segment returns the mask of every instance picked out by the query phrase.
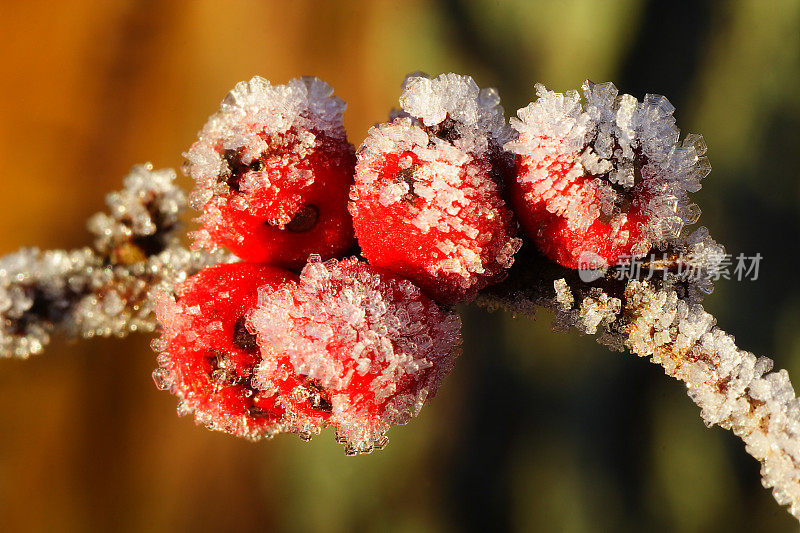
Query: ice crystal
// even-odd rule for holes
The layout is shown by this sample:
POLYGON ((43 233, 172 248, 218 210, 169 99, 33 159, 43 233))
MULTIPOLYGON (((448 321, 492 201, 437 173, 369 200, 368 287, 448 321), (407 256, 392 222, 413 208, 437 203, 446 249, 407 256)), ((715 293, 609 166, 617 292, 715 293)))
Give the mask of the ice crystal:
POLYGON ((500 195, 499 186, 491 178, 491 164, 447 143, 428 146, 428 135, 408 118, 398 118, 391 123, 373 127, 359 150, 356 181, 351 193, 351 211, 354 216, 357 235, 369 260, 413 279, 436 295, 436 283, 443 287, 455 286, 446 299, 452 299, 452 295, 473 294, 488 282, 500 276, 514 261, 514 255, 521 246, 521 240, 515 237, 511 215, 500 195), (366 248, 369 243, 390 243, 403 238, 415 242, 417 246, 401 246, 398 253, 416 254, 416 258, 379 257, 378 253, 388 244, 366 248), (386 153, 400 155, 400 172, 405 168, 414 178, 404 181, 386 175, 386 153), (426 269, 426 275, 420 276, 415 270, 426 269), (421 281, 428 277, 435 281, 428 283, 421 281), (395 235, 382 235, 389 230, 395 235), (413 192, 413 201, 408 200, 413 192))
POLYGON ((622 301, 618 298, 610 296, 599 287, 592 287, 582 300, 577 308, 573 307, 574 303, 574 298, 565 279, 562 278, 554 281, 554 287, 556 294, 557 307, 560 312, 556 314, 555 326, 560 330, 572 326, 587 334, 596 334, 599 328, 609 325, 617 318, 622 306, 622 301))
MULTIPOLYGON (((574 327, 584 333, 598 334, 598 341, 614 350, 627 350, 662 366, 667 374, 686 383, 689 397, 701 408, 701 416, 707 425, 718 425, 731 431, 745 442, 747 452, 763 464, 761 470, 764 487, 772 488, 776 501, 790 506, 791 513, 800 519, 800 405, 786 371, 770 372, 774 363, 766 357, 758 357, 737 347, 734 338, 717 326, 714 317, 704 310, 698 300, 701 295, 687 291, 673 279, 648 281, 603 278, 591 283, 581 281, 574 271, 555 266, 550 261, 527 262, 526 272, 515 272, 505 285, 492 288, 493 294, 484 295, 483 303, 501 305, 515 311, 527 312, 534 304, 554 310, 554 328, 574 327)), ((720 249, 703 228, 683 239, 680 245, 696 253, 696 265, 710 272, 718 263, 720 249)))
POLYGON ((400 100, 402 110, 395 115, 411 117, 433 137, 440 137, 450 142, 460 150, 480 156, 495 145, 501 145, 514 137, 514 132, 508 127, 498 92, 495 88, 480 88, 471 77, 452 73, 442 74, 432 79, 426 74, 417 72, 408 75, 402 85, 403 90, 400 100))
POLYGON ((648 94, 641 102, 631 95, 620 95, 612 83, 595 84, 587 81, 582 85, 584 102, 578 92, 556 93, 536 84, 537 100, 517 112, 520 118, 511 118, 511 125, 519 134, 519 138, 506 144, 507 149, 542 163, 519 178, 533 204, 543 195, 547 196, 547 210, 566 219, 569 230, 583 230, 599 219, 608 220, 621 247, 631 247, 633 256, 642 257, 654 245, 663 247, 677 239, 684 226, 697 221, 699 208, 689 201, 688 194, 701 188, 701 179, 711 171, 705 156, 706 146, 701 136, 690 133, 681 143, 673 114, 674 108, 664 96, 648 94), (628 235, 625 223, 629 215, 636 215, 637 223, 636 234, 628 235))
MULTIPOLYGON (((300 156, 308 154, 326 140, 347 141, 342 118, 346 104, 334 95, 332 87, 316 77, 295 78, 285 85, 273 85, 262 77, 255 77, 246 82, 240 82, 224 99, 218 112, 211 116, 199 134, 199 139, 184 155, 187 160, 185 171, 196 180, 196 186, 190 197, 192 207, 200 211, 215 196, 227 197, 231 195, 230 177, 237 173, 237 166, 247 171, 238 176, 234 189, 242 192, 238 207, 242 210, 251 210, 255 208, 247 202, 247 192, 263 186, 264 177, 258 168, 248 168, 261 158, 278 157, 287 149, 300 156)), ((296 163, 290 170, 291 178, 298 183, 313 182, 314 175, 296 163)))
POLYGON ((152 291, 167 290, 205 267, 230 260, 230 256, 220 253, 211 253, 189 250, 175 244, 158 254, 149 257, 145 260, 124 266, 110 266, 94 271, 91 280, 90 291, 82 298, 76 302, 72 319, 63 325, 68 334, 86 337, 103 336, 123 336, 133 332, 150 332, 156 329, 157 324, 150 296, 152 291))
POLYGON ((170 286, 207 265, 228 260, 226 255, 189 251, 181 247, 176 236, 178 216, 185 207, 184 195, 173 182, 176 173, 170 170, 153 171, 149 164, 135 167, 125 180, 123 190, 109 194, 106 201, 111 212, 94 215, 90 220, 89 230, 96 235, 95 248, 41 251, 35 248, 23 249, 0 259, 0 355, 7 357, 26 357, 40 352, 55 331, 73 337, 122 336, 130 332, 155 330, 156 320, 148 296, 150 289, 170 286))
POLYGON ((339 255, 353 247, 352 223, 347 212, 347 193, 352 182, 355 149, 346 139, 342 118, 345 103, 333 95, 333 89, 323 81, 309 77, 293 79, 287 85, 272 85, 266 80, 256 77, 235 87, 222 102, 220 110, 209 118, 198 139, 184 155, 188 159, 183 170, 195 180, 195 187, 190 196, 190 205, 201 212, 199 229, 189 234, 195 247, 213 250, 224 246, 245 261, 264 262, 299 269, 311 253, 319 253, 327 258, 339 255))
POLYGON ((154 255, 177 243, 180 237, 177 231, 179 227, 179 216, 185 207, 186 201, 184 192, 174 184, 176 176, 175 171, 171 169, 154 170, 150 163, 134 167, 124 180, 122 190, 108 194, 106 200, 109 212, 96 214, 88 220, 88 230, 96 236, 94 248, 101 254, 111 256, 113 262, 126 264, 139 261, 148 255, 154 255))
POLYGON ((686 383, 689 396, 701 409, 701 416, 708 426, 718 425, 731 431, 744 441, 747 452, 762 463, 761 472, 764 486, 772 489, 778 503, 790 506, 790 512, 800 519, 800 404, 785 370, 770 372, 774 363, 769 358, 756 356, 737 347, 733 337, 716 326, 716 320, 698 304, 679 299, 675 291, 667 289, 660 290, 645 282, 631 281, 626 288, 625 313, 628 325, 621 329, 627 347, 636 355, 647 357, 664 368, 667 374, 686 383))
POLYGON ((245 329, 244 316, 257 302, 259 289, 267 290, 292 279, 294 275, 281 269, 250 263, 239 262, 207 268, 170 290, 156 290, 153 295, 155 311, 161 328, 161 336, 153 343, 159 365, 152 375, 159 389, 169 391, 179 399, 178 412, 181 416, 193 414, 196 423, 212 430, 226 432, 252 441, 270 437, 291 429, 284 422, 281 409, 276 407, 271 394, 261 394, 251 386, 252 371, 261 358, 254 336, 245 329))
POLYGON ((83 297, 90 291, 93 272, 102 268, 102 260, 89 248, 72 251, 56 250, 43 252, 35 248, 27 248, 3 257, 0 262, 0 351, 5 357, 11 356, 24 358, 40 352, 49 341, 53 330, 68 321, 77 300, 83 297))
POLYGON ((680 263, 666 266, 666 281, 678 291, 679 295, 684 296, 689 300, 698 302, 706 295, 711 293, 714 288, 713 282, 720 277, 726 249, 711 237, 707 228, 701 226, 692 232, 684 231, 663 256, 670 262, 670 256, 680 263))
MULTIPOLYGON (((338 440, 344 443, 349 453, 364 453, 383 447, 386 441, 385 433, 391 425, 404 424, 419 412, 425 401, 436 393, 440 382, 449 372, 461 340, 458 315, 443 313, 410 282, 376 270, 354 259, 324 263, 313 257, 302 272, 299 285, 261 293, 258 308, 250 315, 249 322, 257 336, 263 359, 255 373, 254 384, 259 390, 278 393, 281 389, 280 366, 287 358, 295 374, 314 384, 315 390, 324 392, 330 415, 328 422, 336 428, 338 440)), ((314 434, 320 430, 318 413, 305 414, 291 394, 278 396, 277 403, 285 408, 292 423, 300 433, 314 434)), ((307 386, 298 394, 304 403, 308 396, 307 386)))
POLYGON ((503 200, 497 179, 506 169, 500 146, 509 133, 496 91, 492 89, 479 89, 471 77, 447 74, 431 79, 419 73, 407 76, 400 101, 404 110, 390 122, 373 127, 359 149, 355 184, 349 197, 357 236, 368 261, 410 278, 436 298, 447 303, 469 298, 482 287, 501 278, 521 246, 510 210, 503 200))

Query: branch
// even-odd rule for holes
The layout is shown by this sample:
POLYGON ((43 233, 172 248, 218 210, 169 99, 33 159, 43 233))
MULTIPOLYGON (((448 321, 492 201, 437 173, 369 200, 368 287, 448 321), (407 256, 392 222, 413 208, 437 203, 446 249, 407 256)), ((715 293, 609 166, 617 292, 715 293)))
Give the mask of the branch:
POLYGON ((663 367, 666 374, 686 383, 689 397, 700 407, 703 420, 708 426, 717 425, 731 431, 744 442, 746 451, 760 462, 763 486, 771 489, 778 504, 788 505, 791 513, 800 520, 800 406, 786 370, 771 372, 774 361, 737 348, 733 336, 716 326, 716 319, 703 309, 697 294, 691 294, 680 282, 622 281, 607 276, 591 283, 582 282, 576 271, 564 269, 540 256, 534 255, 527 258, 519 257, 509 279, 482 296, 479 303, 491 307, 503 307, 515 313, 531 315, 536 307, 544 307, 555 311, 554 327, 559 330, 574 327, 587 334, 599 333, 597 341, 615 350, 626 350, 663 367))
POLYGON ((152 332, 157 325, 148 295, 151 290, 172 286, 208 265, 230 260, 225 254, 186 250, 180 243, 179 215, 186 209, 185 194, 174 184, 175 174, 172 170, 153 171, 149 164, 135 167, 125 179, 124 189, 107 195, 108 213, 98 213, 89 220, 89 229, 96 236, 93 246, 70 251, 27 248, 0 258, 0 356, 25 358, 41 352, 55 332, 70 338, 102 336, 123 336, 136 331, 152 332))

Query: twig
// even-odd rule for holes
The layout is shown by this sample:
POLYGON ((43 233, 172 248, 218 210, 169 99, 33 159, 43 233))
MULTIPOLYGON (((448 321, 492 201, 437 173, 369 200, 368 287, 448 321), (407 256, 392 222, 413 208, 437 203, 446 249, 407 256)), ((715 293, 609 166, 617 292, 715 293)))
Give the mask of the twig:
POLYGON ((500 306, 520 314, 531 314, 537 306, 555 311, 554 326, 558 329, 574 327, 587 334, 599 333, 597 341, 615 350, 627 350, 663 367, 666 374, 686 383, 689 397, 701 408, 701 417, 708 426, 717 425, 731 431, 745 443, 746 451, 760 462, 763 486, 771 489, 778 504, 788 505, 791 513, 800 520, 800 406, 786 370, 771 372, 774 362, 766 357, 758 357, 737 347, 732 336, 717 326, 715 318, 710 314, 678 284, 636 280, 622 281, 606 277, 591 283, 581 281, 576 271, 564 269, 539 256, 517 259, 518 267, 503 285, 494 287, 478 302, 489 307, 500 306))
POLYGON ((150 164, 135 167, 125 180, 124 190, 107 195, 108 213, 99 213, 90 219, 89 228, 96 238, 93 246, 70 251, 27 248, 0 258, 0 357, 26 358, 43 350, 54 332, 69 337, 124 336, 131 332, 155 330, 157 324, 148 296, 150 290, 172 286, 208 265, 230 260, 226 254, 186 250, 180 243, 178 216, 186 209, 185 194, 174 184, 175 174, 172 170, 153 171, 150 164))

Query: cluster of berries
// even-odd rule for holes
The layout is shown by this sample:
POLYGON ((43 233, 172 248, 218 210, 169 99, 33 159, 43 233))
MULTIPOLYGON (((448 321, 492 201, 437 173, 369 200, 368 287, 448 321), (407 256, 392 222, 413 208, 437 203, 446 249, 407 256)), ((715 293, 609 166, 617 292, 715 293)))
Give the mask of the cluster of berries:
POLYGON ((664 98, 649 96, 642 103, 627 95, 619 96, 612 84, 584 85, 585 105, 577 93, 557 94, 537 86, 539 98, 508 124, 495 89, 480 89, 470 77, 450 73, 432 79, 416 72, 405 79, 399 109, 388 122, 374 126, 357 152, 347 140, 342 118, 345 105, 327 84, 315 78, 298 78, 278 87, 259 77, 236 85, 186 154, 185 171, 197 184, 189 200, 200 213, 201 228, 193 234, 195 247, 228 249, 244 261, 207 268, 170 291, 155 294, 156 310, 164 334, 154 344, 160 355, 155 381, 181 399, 178 411, 211 428, 254 439, 290 431, 306 438, 330 425, 349 453, 365 453, 384 446, 388 427, 407 422, 436 391, 453 364, 461 341, 459 318, 447 306, 472 299, 484 287, 503 280, 525 238, 517 236, 518 223, 543 254, 566 267, 577 268, 589 253, 592 268, 614 264, 625 256, 642 256, 656 245, 665 246, 679 237, 683 225, 696 220, 695 208, 686 198, 706 172, 701 139, 691 135, 680 146, 671 108, 664 98))

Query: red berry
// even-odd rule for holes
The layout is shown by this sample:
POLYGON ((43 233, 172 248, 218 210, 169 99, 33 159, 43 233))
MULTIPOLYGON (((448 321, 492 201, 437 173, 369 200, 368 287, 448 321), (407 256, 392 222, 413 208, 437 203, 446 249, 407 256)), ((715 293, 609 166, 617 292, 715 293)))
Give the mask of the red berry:
POLYGON ((251 385, 251 375, 260 358, 254 335, 245 328, 245 314, 257 304, 258 289, 271 290, 296 278, 292 273, 276 268, 244 263, 210 266, 187 280, 177 288, 177 301, 167 291, 155 295, 157 318, 163 329, 162 337, 153 344, 159 353, 159 367, 153 374, 158 387, 170 391, 180 399, 179 414, 194 413, 197 422, 210 428, 255 440, 289 429, 283 420, 283 411, 272 396, 256 390, 251 385))
POLYGON ((273 86, 266 80, 256 77, 248 82, 240 82, 226 97, 219 112, 211 117, 196 142, 185 155, 187 159, 186 171, 197 181, 191 197, 192 205, 201 211, 201 229, 194 233, 195 245, 213 249, 223 245, 245 261, 264 262, 290 268, 300 268, 312 252, 327 258, 343 254, 353 246, 354 240, 351 220, 347 210, 348 189, 353 179, 355 159, 353 146, 347 142, 342 119, 345 103, 333 96, 329 85, 315 78, 295 78, 286 85, 273 86))
POLYGON ((299 433, 309 437, 324 425, 332 425, 348 453, 364 453, 383 447, 386 441, 385 432, 393 425, 406 423, 437 390, 441 379, 450 371, 460 340, 460 322, 457 315, 444 313, 409 281, 354 259, 323 263, 313 256, 301 274, 299 284, 288 284, 275 291, 263 292, 257 308, 250 314, 248 323, 256 333, 263 360, 255 371, 254 385, 263 393, 276 398, 276 403, 286 411, 285 417, 299 433))
POLYGON ((681 145, 672 107, 664 97, 648 94, 642 103, 629 95, 618 96, 618 90, 610 83, 596 85, 587 81, 583 86, 585 104, 575 90, 561 95, 537 85, 538 100, 517 112, 520 119, 512 119, 512 125, 519 133, 519 138, 505 146, 516 153, 516 179, 511 180, 510 189, 514 208, 524 229, 544 254, 564 266, 571 268, 582 266, 601 267, 643 256, 654 246, 663 247, 677 239, 684 225, 694 223, 699 215, 697 206, 689 202, 688 193, 700 190, 700 180, 710 172, 701 136, 689 134, 681 145))
POLYGON ((358 241, 364 255, 371 264, 390 270, 411 280, 437 301, 453 303, 472 297, 482 288, 503 278, 521 242, 514 237, 516 223, 501 196, 495 178, 500 170, 500 144, 508 133, 499 99, 493 89, 480 90, 471 78, 450 73, 432 80, 422 76, 411 76, 406 80, 401 101, 404 110, 391 122, 373 127, 358 152, 355 183, 350 194, 350 208, 358 241))

